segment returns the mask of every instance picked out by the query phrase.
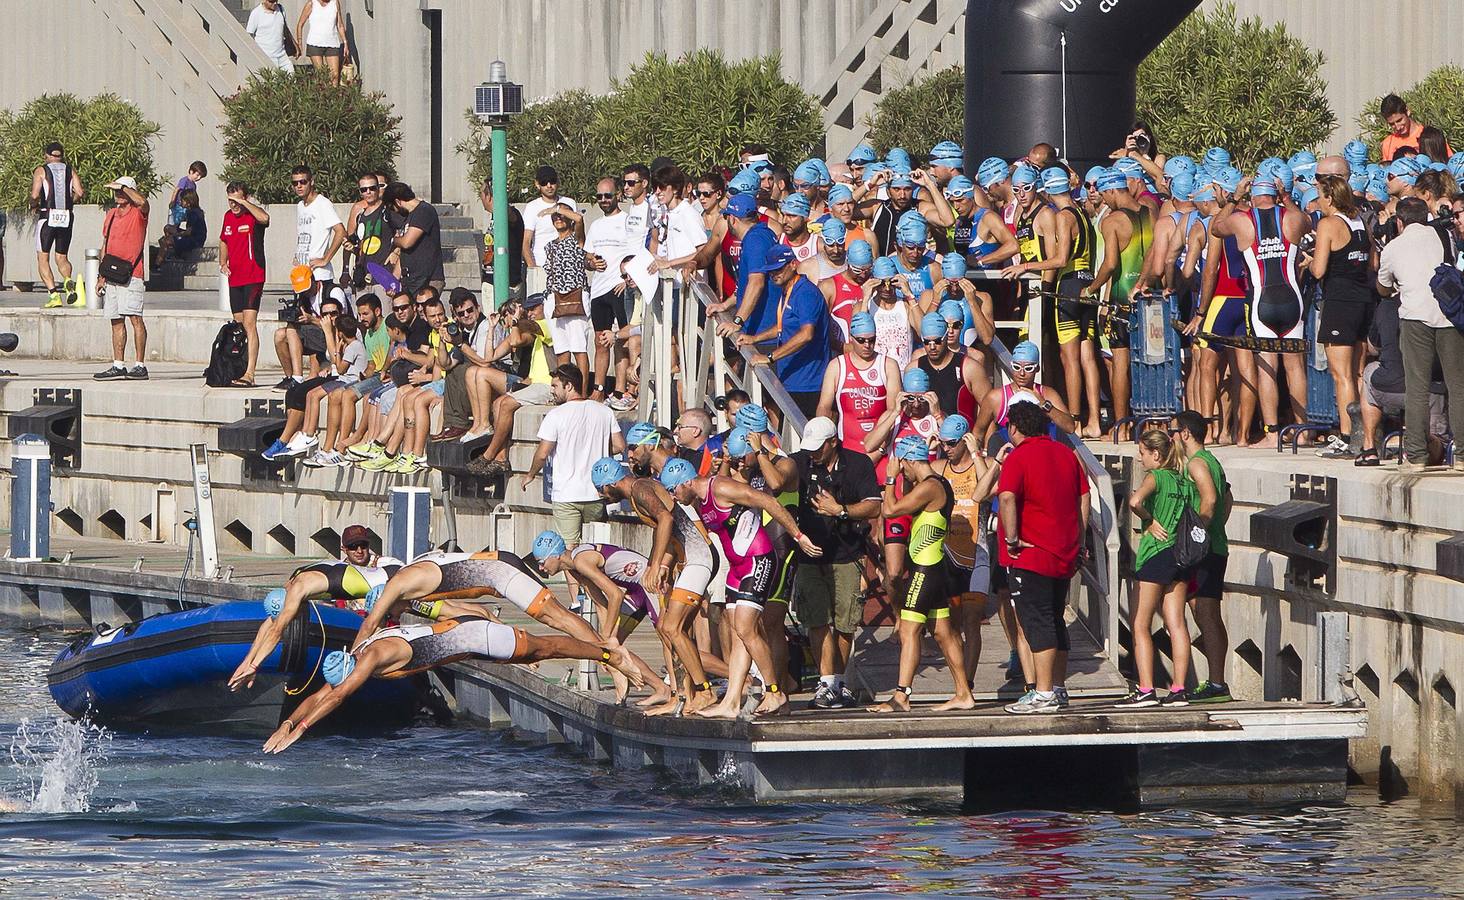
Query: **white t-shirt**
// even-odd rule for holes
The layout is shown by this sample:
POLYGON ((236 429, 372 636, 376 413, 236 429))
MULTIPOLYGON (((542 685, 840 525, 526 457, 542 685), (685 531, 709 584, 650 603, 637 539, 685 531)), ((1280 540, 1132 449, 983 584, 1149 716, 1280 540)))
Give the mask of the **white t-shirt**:
POLYGON ((544 210, 562 203, 578 211, 578 206, 573 199, 562 196, 552 201, 539 197, 528 202, 523 209, 522 214, 526 228, 532 231, 532 256, 536 265, 543 267, 546 263, 544 247, 558 235, 552 223, 552 216, 539 214, 544 210))
POLYGON ((618 426, 613 412, 605 404, 592 400, 581 400, 564 403, 551 409, 542 421, 537 434, 538 439, 555 442, 556 446, 551 457, 552 470, 551 503, 585 502, 597 500, 599 496, 590 477, 591 468, 598 459, 609 455, 611 438, 618 426))
POLYGON ((627 251, 624 213, 617 212, 592 222, 587 228, 585 248, 586 252, 596 254, 606 261, 605 271, 591 273, 590 296, 594 298, 609 294, 621 281, 620 264, 627 251))
POLYGON ((277 7, 272 13, 261 4, 250 12, 246 28, 247 32, 252 35, 263 52, 272 58, 285 54, 285 36, 286 22, 282 7, 277 7))
MULTIPOLYGON (((699 206, 683 201, 668 211, 666 239, 659 245, 660 256, 664 259, 677 259, 695 253, 708 239, 699 206)), ((677 281, 681 280, 680 269, 676 274, 677 281)))
POLYGON ((624 222, 626 246, 631 249, 645 248, 649 245, 647 240, 650 227, 651 209, 649 199, 644 199, 638 204, 634 204, 626 208, 624 222))
POLYGON ((346 347, 342 354, 342 361, 347 366, 346 371, 337 373, 337 379, 347 383, 354 383, 360 380, 368 362, 369 357, 363 342, 358 337, 346 347))
MULTIPOLYGON (((310 260, 323 257, 331 244, 331 232, 334 227, 343 224, 330 200, 323 195, 317 194, 316 198, 307 206, 303 201, 297 202, 297 246, 295 256, 295 265, 308 265, 310 260)), ((335 273, 330 260, 326 260, 326 265, 314 268, 315 278, 320 281, 335 281, 335 273)))

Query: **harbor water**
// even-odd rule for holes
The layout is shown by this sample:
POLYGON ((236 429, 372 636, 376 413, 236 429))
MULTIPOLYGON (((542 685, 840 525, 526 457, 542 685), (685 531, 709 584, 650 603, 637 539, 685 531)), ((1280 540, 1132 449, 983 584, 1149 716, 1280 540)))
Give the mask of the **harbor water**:
POLYGON ((652 771, 615 771, 564 750, 516 741, 505 731, 426 725, 379 738, 309 737, 281 756, 263 756, 258 741, 113 734, 59 717, 44 684, 47 665, 66 640, 60 632, 0 627, 0 748, 10 750, 0 761, 0 895, 33 897, 236 896, 460 896, 579 897, 976 895, 981 896, 1451 896, 1461 892, 1464 844, 1452 810, 1430 809, 1408 799, 1382 804, 1368 788, 1356 788, 1345 805, 1278 810, 1114 812, 1018 810, 974 814, 956 807, 888 804, 753 805, 728 792, 680 784, 652 771))

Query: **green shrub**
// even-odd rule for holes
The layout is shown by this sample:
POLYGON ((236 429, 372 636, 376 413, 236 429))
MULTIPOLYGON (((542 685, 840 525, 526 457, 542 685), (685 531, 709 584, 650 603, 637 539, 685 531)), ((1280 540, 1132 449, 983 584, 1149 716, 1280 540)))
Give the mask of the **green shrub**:
POLYGON ((290 169, 304 163, 314 171, 317 191, 337 202, 354 202, 358 175, 377 169, 395 175, 395 162, 401 146, 400 120, 381 92, 363 92, 359 84, 332 86, 326 77, 313 70, 296 75, 269 67, 254 74, 239 92, 223 101, 226 114, 223 181, 242 180, 262 202, 287 203, 297 200, 290 187, 290 169))
MULTIPOLYGON (((1234 3, 1220 3, 1210 13, 1194 12, 1139 65, 1137 88, 1138 117, 1154 130, 1160 149, 1167 154, 1199 155, 1216 144, 1230 150, 1238 166, 1247 168, 1272 155, 1285 157, 1300 149, 1314 149, 1330 136, 1338 123, 1326 97, 1326 85, 1320 74, 1324 56, 1288 33, 1284 25, 1264 26, 1257 17, 1238 21, 1234 3)), ((1116 147, 1122 135, 1113 136, 1116 147)))
POLYGON ((84 100, 66 93, 39 96, 25 105, 18 113, 0 112, 0 208, 16 210, 28 207, 34 169, 44 161, 44 145, 59 140, 86 191, 83 203, 98 204, 110 202, 111 194, 102 187, 119 176, 131 175, 145 194, 153 194, 164 181, 164 176, 155 170, 152 147, 161 130, 157 123, 147 120, 134 105, 109 92, 84 100))
POLYGON ((809 157, 825 132, 817 99, 783 76, 777 54, 731 63, 717 50, 699 49, 673 62, 663 55, 650 54, 623 79, 614 84, 612 93, 601 102, 587 131, 607 163, 617 169, 634 161, 648 164, 657 155, 675 160, 692 178, 715 166, 736 166, 741 147, 751 142, 766 146, 774 159, 793 165, 809 157))
MULTIPOLYGON (((1423 80, 1398 94, 1407 104, 1415 119, 1441 130, 1456 151, 1464 147, 1464 70, 1455 65, 1446 65, 1433 70, 1423 80)), ((1358 118, 1361 139, 1368 144, 1373 158, 1377 159, 1382 139, 1391 131, 1379 113, 1382 97, 1377 97, 1368 103, 1358 118)))
POLYGON ((882 157, 891 147, 901 147, 910 152, 917 162, 924 161, 930 148, 943 141, 950 140, 964 145, 964 96, 965 78, 964 67, 956 65, 900 88, 885 92, 878 101, 872 114, 866 116, 865 123, 869 129, 869 141, 882 157))
MULTIPOLYGON (((533 180, 534 169, 543 164, 554 165, 560 176, 562 193, 578 200, 592 196, 596 180, 611 171, 585 125, 592 120, 604 99, 581 89, 574 89, 528 105, 522 114, 511 119, 508 131, 509 165, 508 195, 511 202, 524 202, 538 195, 533 180)), ((491 174, 491 150, 489 130, 469 109, 465 114, 470 130, 469 137, 456 146, 457 152, 467 157, 474 190, 491 174)))

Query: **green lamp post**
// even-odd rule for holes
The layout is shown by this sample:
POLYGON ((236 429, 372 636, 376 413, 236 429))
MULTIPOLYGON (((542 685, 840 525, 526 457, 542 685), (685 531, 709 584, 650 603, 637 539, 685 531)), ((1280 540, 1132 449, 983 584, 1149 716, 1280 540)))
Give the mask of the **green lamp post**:
POLYGON ((489 81, 476 87, 474 110, 476 116, 490 127, 492 194, 494 212, 492 237, 493 241, 494 309, 501 308, 508 299, 510 283, 509 260, 507 169, 507 127, 510 118, 523 112, 522 86, 508 81, 504 61, 496 60, 489 65, 489 81))

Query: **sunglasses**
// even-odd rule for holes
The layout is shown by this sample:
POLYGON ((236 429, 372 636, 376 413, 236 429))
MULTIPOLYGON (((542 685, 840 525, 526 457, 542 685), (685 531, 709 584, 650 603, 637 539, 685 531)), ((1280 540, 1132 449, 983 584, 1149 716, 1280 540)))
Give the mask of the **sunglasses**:
POLYGON ((853 337, 852 340, 856 343, 867 346, 875 345, 876 339, 875 337, 853 337))
POLYGON ((606 200, 617 199, 618 195, 617 193, 599 193, 597 192, 595 196, 597 200, 606 200))
POLYGON ((364 542, 351 544, 346 546, 346 550, 354 550, 369 549, 369 544, 364 542))
POLYGON ((950 447, 954 447, 962 443, 962 439, 957 439, 951 440, 941 439, 940 442, 943 446, 950 447))
POLYGON ((340 310, 331 310, 329 311, 322 311, 321 315, 324 317, 331 317, 340 315, 340 310))
POLYGON ((374 191, 380 190, 380 185, 367 185, 359 187, 359 192, 363 194, 374 191))
POLYGON ((713 190, 698 190, 694 192, 699 198, 708 199, 716 196, 720 192, 713 190))
POLYGON ((299 186, 307 185, 311 183, 311 179, 292 179, 291 181, 292 185, 299 186))
POLYGON ((1039 370, 1039 365, 1035 363, 1025 364, 1019 364, 1013 363, 1012 368, 1014 372, 1029 373, 1034 373, 1039 370))
POLYGON ((454 315, 461 316, 469 315, 477 311, 477 307, 469 305, 469 306, 458 307, 454 309, 454 315))
POLYGON ((405 304, 403 305, 393 305, 392 307, 393 311, 398 312, 402 312, 407 310, 412 309, 412 304, 405 304))
POLYGON ((557 180, 552 179, 547 181, 537 182, 540 186, 558 185, 557 180))
POLYGON ((628 187, 631 186, 635 186, 644 182, 640 179, 628 179, 628 178, 623 181, 624 185, 628 187))

